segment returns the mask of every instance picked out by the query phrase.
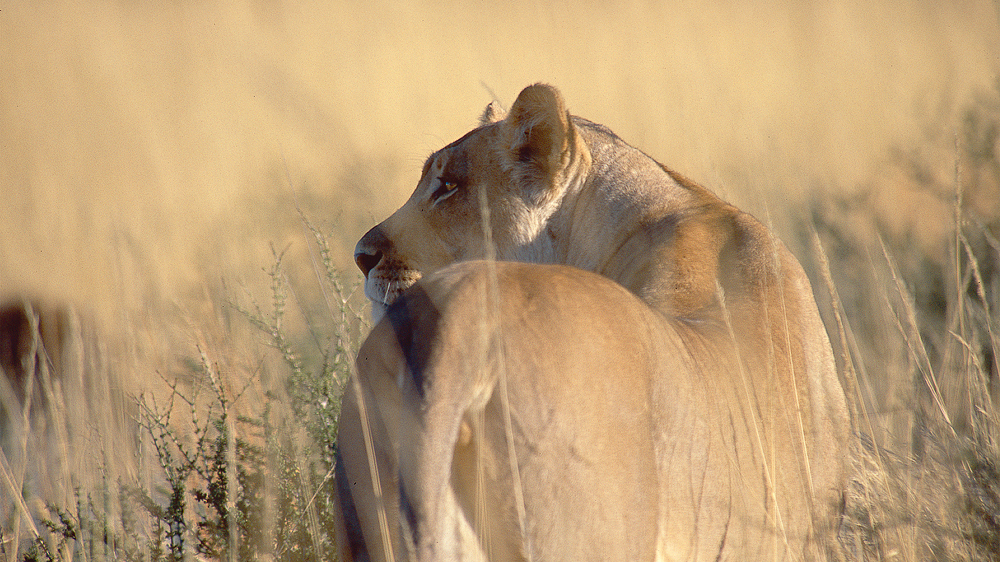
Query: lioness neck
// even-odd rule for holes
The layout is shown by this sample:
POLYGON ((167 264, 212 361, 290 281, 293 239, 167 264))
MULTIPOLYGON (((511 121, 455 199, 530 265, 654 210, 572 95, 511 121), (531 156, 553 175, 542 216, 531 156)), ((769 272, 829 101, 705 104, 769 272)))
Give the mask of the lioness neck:
POLYGON ((605 128, 579 119, 576 124, 589 150, 591 158, 590 166, 568 183, 561 207, 552 217, 550 228, 557 243, 555 249, 556 261, 603 275, 617 282, 656 307, 655 295, 662 292, 661 281, 663 271, 653 272, 650 267, 658 263, 662 265, 663 251, 671 243, 673 232, 681 221, 700 205, 707 192, 679 182, 651 157, 626 143, 605 128))

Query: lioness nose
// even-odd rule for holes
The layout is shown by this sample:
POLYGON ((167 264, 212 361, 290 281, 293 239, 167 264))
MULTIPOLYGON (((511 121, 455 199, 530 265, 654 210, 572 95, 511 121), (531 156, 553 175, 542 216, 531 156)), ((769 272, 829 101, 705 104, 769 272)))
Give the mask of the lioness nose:
POLYGON ((381 251, 377 251, 373 254, 364 253, 360 253, 356 251, 354 255, 355 262, 366 278, 371 270, 375 268, 381 260, 383 255, 381 251))
POLYGON ((366 233, 359 241, 356 246, 354 254, 355 262, 366 278, 371 270, 378 266, 384 255, 384 248, 388 247, 389 241, 381 231, 379 227, 375 226, 366 233))

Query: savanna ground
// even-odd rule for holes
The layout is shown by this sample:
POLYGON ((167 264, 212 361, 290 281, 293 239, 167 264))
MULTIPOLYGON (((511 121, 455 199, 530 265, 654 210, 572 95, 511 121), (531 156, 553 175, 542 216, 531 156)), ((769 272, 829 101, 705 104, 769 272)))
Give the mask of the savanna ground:
POLYGON ((0 302, 0 362, 7 375, 0 384, 0 560, 330 559, 334 546, 330 526, 331 454, 340 390, 367 322, 351 258, 354 240, 406 199, 425 155, 467 131, 493 95, 508 104, 524 85, 543 80, 559 86, 573 112, 607 125, 627 140, 773 225, 804 263, 814 283, 856 412, 858 437, 838 556, 848 560, 988 560, 1000 553, 1000 383, 997 358, 1000 341, 1000 21, 996 2, 784 2, 771 5, 689 2, 666 6, 635 2, 529 3, 45 2, 0 1, 0 302))

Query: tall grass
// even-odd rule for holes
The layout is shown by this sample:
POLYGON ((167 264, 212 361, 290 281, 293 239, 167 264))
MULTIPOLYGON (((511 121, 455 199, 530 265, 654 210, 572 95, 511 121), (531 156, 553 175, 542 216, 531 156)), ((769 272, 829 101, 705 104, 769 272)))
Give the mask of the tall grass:
MULTIPOLYGON (((75 396, 50 380, 92 379, 101 374, 92 363, 71 374, 52 359, 41 340, 62 350, 100 341, 95 333, 56 334, 39 325, 31 305, 14 305, 28 322, 22 331, 2 335, 17 341, 4 365, 4 381, 40 381, 45 402, 31 401, 34 391, 18 392, 8 384, 2 389, 4 453, 0 560, 124 560, 147 561, 205 559, 232 560, 333 560, 333 455, 341 395, 362 327, 351 277, 344 276, 333 265, 326 235, 305 221, 316 255, 315 290, 324 297, 319 311, 297 300, 279 252, 266 274, 271 283, 270 301, 262 306, 246 293, 217 304, 230 308, 230 323, 244 322, 272 352, 260 352, 250 366, 239 364, 238 353, 207 334, 207 327, 194 327, 194 354, 180 358, 175 372, 159 374, 167 391, 116 396, 106 390, 75 396), (64 452, 69 449, 88 464, 67 466, 64 452), (101 411, 115 413, 116 422, 97 426, 101 411), (42 485, 47 482, 64 482, 65 489, 56 495, 42 485), (88 409, 77 412, 71 405, 82 397, 88 409), (313 321, 312 314, 323 314, 330 322, 313 321), (15 359, 28 367, 14 373, 15 359), (70 435, 58 434, 65 425, 70 435)), ((91 363, 108 359, 96 345, 84 354, 91 363)), ((126 378, 116 373, 104 379, 126 378)))
POLYGON ((985 1, 936 6, 903 0, 880 4, 784 2, 739 9, 727 4, 580 3, 571 10, 510 1, 488 11, 417 1, 391 11, 351 2, 300 4, 241 2, 207 4, 9 3, 0 12, 0 160, 0 292, 36 288, 40 298, 12 300, 8 311, 22 327, 1 330, 0 346, 17 341, 0 377, 0 559, 309 559, 330 557, 330 470, 340 392, 363 325, 355 275, 333 267, 348 262, 352 240, 402 200, 425 153, 466 129, 485 100, 480 78, 503 97, 536 80, 550 80, 566 92, 573 111, 601 122, 668 164, 737 199, 764 182, 811 191, 807 209, 782 203, 771 211, 799 221, 799 256, 810 269, 855 407, 858 434, 840 553, 850 560, 987 560, 1000 550, 998 379, 1000 159, 998 155, 999 90, 977 93, 955 117, 926 107, 930 123, 912 118, 912 92, 962 91, 996 66, 996 5, 985 1), (293 202, 275 186, 285 155, 294 174, 314 183, 297 196, 310 213, 341 212, 346 218, 326 234, 289 212, 293 202), (855 190, 868 158, 890 137, 907 140, 888 152, 871 184, 855 190), (263 291, 237 286, 234 277, 262 267, 263 291), (824 185, 799 185, 800 169, 828 179, 824 185), (53 340, 47 322, 67 327, 53 340), (208 279, 222 273, 229 286, 208 279))
MULTIPOLYGON (((212 305, 226 317, 223 328, 188 323, 194 344, 173 370, 158 373, 166 392, 137 393, 116 386, 130 366, 69 308, 51 312, 29 301, 15 301, 7 311, 23 321, 3 366, 3 447, 0 555, 4 560, 324 560, 334 558, 332 465, 340 398, 363 327, 356 275, 336 270, 328 235, 302 217, 302 236, 310 248, 312 281, 290 280, 286 252, 272 249, 272 264, 262 273, 270 287, 266 303, 230 287, 212 305), (250 360, 226 342, 236 339, 243 325, 271 352, 249 345, 250 360), (11 386, 15 370, 27 388, 11 386)), ((1000 208, 988 199, 1000 183, 1000 84, 966 103, 959 120, 942 124, 912 147, 890 151, 882 178, 852 195, 818 191, 807 214, 799 214, 804 263, 810 268, 852 402, 857 436, 836 557, 848 560, 992 560, 1000 550, 1000 315, 1000 208), (903 200, 918 192, 931 200, 910 223, 903 223, 879 199, 887 189, 903 200)))
MULTIPOLYGON (((272 263, 262 274, 270 286, 265 303, 233 287, 214 294, 213 309, 224 311, 222 327, 187 321, 194 343, 173 369, 157 373, 166 391, 141 393, 116 385, 136 363, 124 360, 69 308, 48 311, 30 301, 16 301, 6 310, 21 320, 16 348, 6 348, 3 385, 3 447, 0 555, 4 560, 333 560, 333 458, 340 398, 365 322, 361 319, 357 276, 336 269, 328 236, 303 217, 301 233, 311 251, 310 278, 289 276, 288 252, 272 249, 272 263), (270 352, 252 344, 242 351, 231 346, 245 328, 270 352), (35 388, 12 387, 13 373, 35 388)), ((839 543, 830 547, 834 557, 849 560, 992 560, 1000 550, 1000 353, 1000 209, 986 201, 1000 184, 1000 84, 965 104, 959 119, 929 129, 951 134, 928 134, 912 147, 890 151, 881 177, 853 195, 817 190, 808 214, 798 214, 804 261, 812 276, 852 402, 857 436, 839 543), (879 198, 890 189, 903 201, 914 193, 930 196, 922 214, 903 224, 879 198)))
POLYGON ((998 374, 1000 305, 1000 209, 996 197, 1000 176, 1000 81, 994 91, 983 93, 961 110, 962 120, 927 129, 931 132, 908 150, 895 150, 886 164, 892 183, 876 183, 852 197, 831 197, 814 201, 812 217, 803 224, 803 231, 817 230, 817 276, 827 288, 827 317, 852 394, 858 438, 853 450, 853 467, 841 537, 845 556, 852 560, 994 560, 1000 551, 1000 381, 998 374), (916 195, 927 198, 918 213, 900 220, 899 207, 883 207, 875 200, 886 192, 900 205, 916 195))

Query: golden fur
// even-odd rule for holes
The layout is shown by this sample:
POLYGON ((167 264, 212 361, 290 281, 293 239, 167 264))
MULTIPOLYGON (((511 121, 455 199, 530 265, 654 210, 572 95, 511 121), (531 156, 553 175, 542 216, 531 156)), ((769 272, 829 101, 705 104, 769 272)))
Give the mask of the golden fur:
POLYGON ((836 523, 841 501, 849 425, 845 398, 809 283, 795 258, 761 223, 656 162, 603 127, 570 115, 555 88, 536 84, 523 90, 506 116, 492 104, 484 113, 481 126, 428 158, 418 186, 404 206, 362 238, 355 252, 378 323, 358 354, 357 375, 347 390, 340 422, 338 476, 343 515, 341 542, 346 559, 487 560, 792 560, 818 558, 836 523))

